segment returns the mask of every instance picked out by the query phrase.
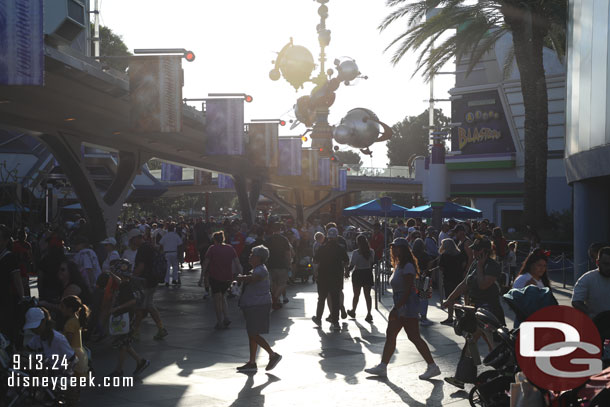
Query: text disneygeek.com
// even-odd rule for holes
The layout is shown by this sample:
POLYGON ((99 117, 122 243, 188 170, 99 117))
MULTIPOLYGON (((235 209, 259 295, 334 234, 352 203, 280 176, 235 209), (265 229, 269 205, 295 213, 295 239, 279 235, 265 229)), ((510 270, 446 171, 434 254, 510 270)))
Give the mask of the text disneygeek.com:
POLYGON ((53 390, 60 390, 64 391, 70 388, 77 387, 95 387, 106 388, 133 387, 134 383, 133 377, 103 377, 99 380, 89 372, 89 376, 79 377, 73 376, 69 377, 65 376, 54 377, 42 376, 27 376, 15 372, 11 372, 7 379, 7 385, 11 388, 21 388, 26 387, 39 388, 49 388, 53 390))

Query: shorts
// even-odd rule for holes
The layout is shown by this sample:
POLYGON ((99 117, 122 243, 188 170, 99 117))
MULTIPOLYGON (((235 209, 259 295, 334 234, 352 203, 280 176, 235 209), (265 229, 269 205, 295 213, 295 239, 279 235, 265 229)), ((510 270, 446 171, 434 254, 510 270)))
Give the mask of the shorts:
POLYGON ((212 294, 216 294, 219 293, 223 294, 229 289, 231 282, 229 281, 223 281, 217 280, 213 278, 209 278, 210 286, 212 294))
POLYGON ((362 287, 372 287, 374 284, 373 274, 371 269, 358 269, 353 272, 352 277, 352 285, 362 287))
POLYGON ((150 287, 152 288, 147 288, 143 289, 144 297, 143 301, 142 302, 138 308, 140 310, 147 310, 153 307, 153 300, 154 294, 156 290, 156 287, 150 287))
MULTIPOLYGON (((414 289, 410 294, 406 304, 399 308, 398 309, 398 316, 404 318, 418 318, 420 309, 419 304, 420 300, 414 289)), ((396 304, 401 300, 403 293, 397 293, 393 295, 394 304, 396 304)))
POLYGON ((284 286, 288 283, 289 275, 290 269, 276 268, 274 269, 270 269, 269 271, 271 279, 271 284, 276 287, 279 286, 284 286))
POLYGON ((252 336, 260 334, 265 334, 269 332, 269 316, 271 308, 271 304, 267 304, 263 305, 251 306, 242 308, 243 313, 246 320, 246 327, 248 335, 252 336))

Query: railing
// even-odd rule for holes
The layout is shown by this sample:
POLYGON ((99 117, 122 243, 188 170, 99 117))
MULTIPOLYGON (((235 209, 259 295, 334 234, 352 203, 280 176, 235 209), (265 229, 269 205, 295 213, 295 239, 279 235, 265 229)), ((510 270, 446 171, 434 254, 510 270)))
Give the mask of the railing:
POLYGON ((393 166, 382 168, 384 167, 350 167, 349 165, 345 165, 342 167, 348 169, 347 176, 385 177, 400 178, 414 178, 414 171, 411 171, 411 168, 407 166, 393 166))

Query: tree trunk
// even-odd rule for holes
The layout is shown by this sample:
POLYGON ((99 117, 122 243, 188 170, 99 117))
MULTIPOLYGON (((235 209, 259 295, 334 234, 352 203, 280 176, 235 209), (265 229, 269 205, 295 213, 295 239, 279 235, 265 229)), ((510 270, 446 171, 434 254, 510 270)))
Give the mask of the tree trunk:
POLYGON ((548 99, 545 72, 543 62, 543 41, 547 28, 539 22, 533 25, 524 13, 516 16, 504 17, 512 32, 515 56, 520 75, 525 112, 524 137, 525 157, 524 180, 525 189, 524 194, 524 217, 526 224, 538 229, 543 225, 546 218, 546 195, 548 136, 548 99))

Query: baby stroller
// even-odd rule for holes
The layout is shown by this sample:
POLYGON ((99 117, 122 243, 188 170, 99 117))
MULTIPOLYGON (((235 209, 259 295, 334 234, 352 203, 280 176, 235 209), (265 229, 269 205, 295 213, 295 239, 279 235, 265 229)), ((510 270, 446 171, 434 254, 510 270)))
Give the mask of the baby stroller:
POLYGON ((310 276, 313 276, 313 260, 311 256, 303 256, 298 261, 296 265, 296 270, 295 279, 300 279, 303 284, 309 281, 310 276))
POLYGON ((547 306, 557 305, 558 304, 549 287, 542 288, 542 289, 532 285, 530 285, 520 289, 510 289, 503 297, 505 301, 516 315, 515 324, 515 328, 517 327, 531 315, 535 312, 547 306))

